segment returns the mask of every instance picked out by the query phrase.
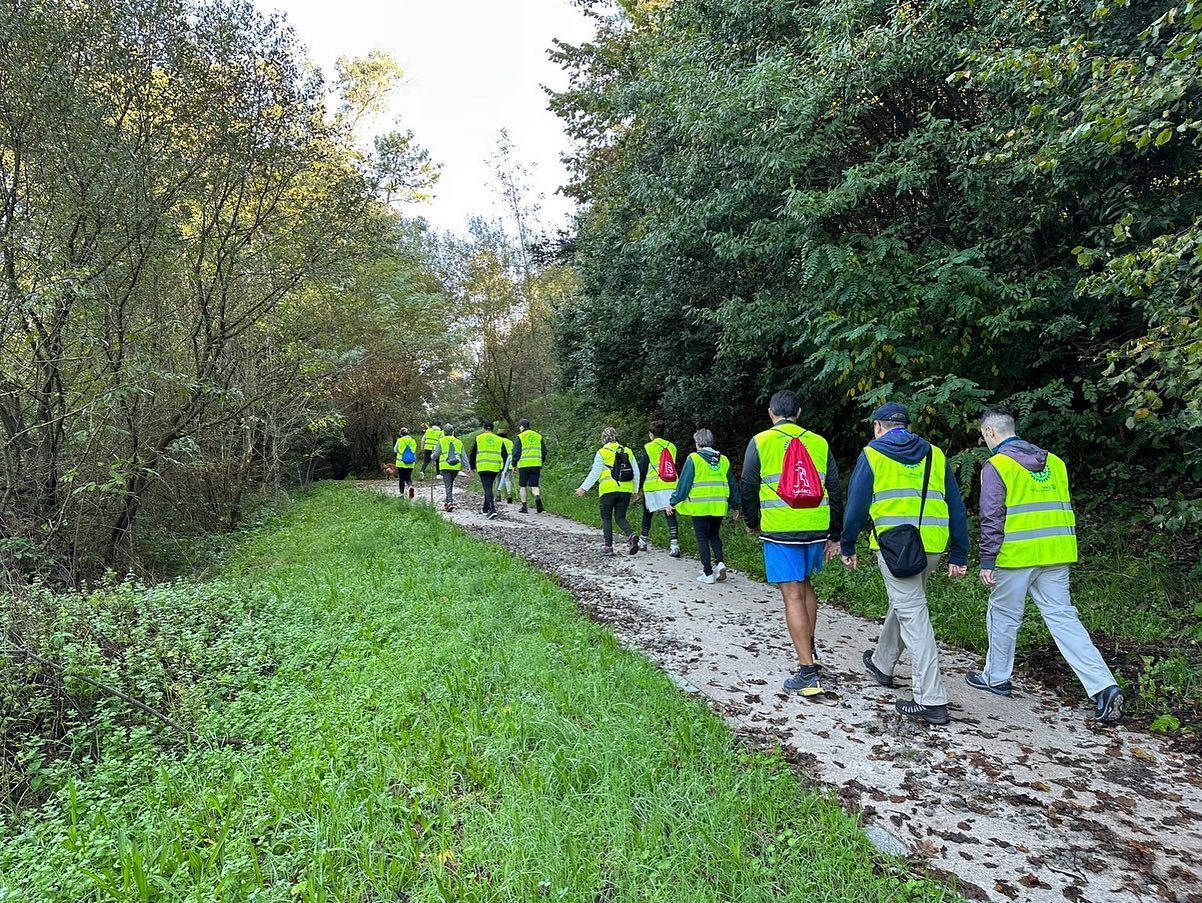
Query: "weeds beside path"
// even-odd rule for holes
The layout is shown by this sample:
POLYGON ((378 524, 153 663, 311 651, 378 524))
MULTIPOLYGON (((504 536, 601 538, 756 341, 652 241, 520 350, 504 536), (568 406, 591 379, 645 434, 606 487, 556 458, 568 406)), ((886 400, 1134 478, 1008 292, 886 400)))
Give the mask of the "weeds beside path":
POLYGON ((200 737, 237 736, 241 744, 181 747, 139 719, 122 712, 97 740, 97 759, 45 761, 39 773, 46 801, 39 809, 6 814, 0 837, 0 900, 424 901, 428 900, 715 901, 931 901, 949 898, 948 892, 879 860, 854 823, 833 801, 800 786, 781 757, 746 750, 705 706, 687 698, 649 661, 618 646, 609 631, 578 616, 569 594, 500 548, 467 537, 432 513, 380 496, 325 484, 289 508, 280 526, 264 530, 240 546, 213 586, 250 667, 204 676, 206 692, 188 711, 200 737))

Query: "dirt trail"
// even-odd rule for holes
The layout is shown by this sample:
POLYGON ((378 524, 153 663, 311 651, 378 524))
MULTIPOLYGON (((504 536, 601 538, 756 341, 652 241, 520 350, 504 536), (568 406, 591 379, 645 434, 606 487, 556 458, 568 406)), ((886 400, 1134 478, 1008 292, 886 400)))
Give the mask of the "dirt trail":
MULTIPOLYGON (((941 662, 949 688, 952 726, 931 729, 904 722, 893 710, 894 691, 880 688, 863 673, 861 652, 875 644, 879 624, 830 606, 821 607, 818 635, 825 673, 834 679, 825 703, 808 703, 780 689, 793 659, 778 594, 772 588, 734 571, 724 584, 698 585, 696 560, 673 560, 662 549, 632 557, 600 558, 598 530, 551 514, 522 514, 502 504, 502 517, 490 522, 479 513, 480 495, 459 490, 452 522, 508 549, 557 578, 594 617, 610 626, 623 642, 653 658, 685 690, 705 698, 736 730, 777 740, 811 777, 833 788, 847 805, 863 810, 865 825, 883 828, 930 867, 954 874, 966 899, 1006 901, 1202 901, 1202 764, 1150 735, 1086 724, 1087 708, 1066 708, 1054 695, 1020 677, 1014 698, 993 697, 966 687, 962 675, 978 662, 965 652, 941 645, 941 662)), ((905 658, 897 676, 901 694, 909 690, 905 658)), ((363 484, 395 494, 395 484, 363 484)))

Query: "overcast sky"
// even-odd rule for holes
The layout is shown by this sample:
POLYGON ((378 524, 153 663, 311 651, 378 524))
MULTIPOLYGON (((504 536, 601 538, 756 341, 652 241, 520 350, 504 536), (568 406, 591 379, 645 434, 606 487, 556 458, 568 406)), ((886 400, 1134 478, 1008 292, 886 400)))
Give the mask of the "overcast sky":
POLYGON ((553 227, 564 223, 573 205, 554 191, 567 179, 559 157, 569 147, 558 119, 546 109, 547 99, 540 86, 562 87, 565 76, 545 55, 554 37, 577 43, 592 33, 587 19, 566 0, 256 0, 262 10, 282 10, 329 82, 338 56, 362 56, 374 49, 391 53, 406 70, 407 81, 395 100, 395 112, 443 167, 434 202, 409 212, 422 214, 437 228, 462 232, 470 215, 489 214, 495 203, 490 189, 491 171, 486 161, 493 154, 500 129, 508 127, 519 158, 531 168, 537 188, 543 193, 543 225, 553 227))

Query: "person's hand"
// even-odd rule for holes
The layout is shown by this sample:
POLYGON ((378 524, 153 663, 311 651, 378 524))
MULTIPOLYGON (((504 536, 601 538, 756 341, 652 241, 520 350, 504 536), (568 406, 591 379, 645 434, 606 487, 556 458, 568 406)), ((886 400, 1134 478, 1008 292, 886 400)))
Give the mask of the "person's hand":
POLYGON ((967 571, 967 565, 957 565, 949 563, 948 570, 948 576, 952 579, 958 579, 964 577, 967 571))
POLYGON ((979 573, 979 577, 983 585, 988 588, 991 589, 996 586, 996 582, 993 569, 982 568, 979 573))
POLYGON ((578 487, 575 491, 576 495, 582 497, 587 494, 587 490, 578 487))
POLYGON ((642 497, 642 492, 635 492, 632 496, 631 504, 636 504, 638 503, 642 497))
POLYGON ((858 568, 858 558, 856 554, 850 555, 852 556, 841 555, 841 559, 843 564, 850 569, 854 570, 858 568))
POLYGON ((825 543, 824 554, 824 562, 830 562, 840 555, 840 547, 838 541, 828 541, 825 543))
POLYGON ((737 509, 733 509, 731 512, 731 518, 732 522, 737 522, 740 518, 740 511, 737 509))
POLYGON ((665 511, 666 515, 671 516, 675 515, 675 507, 670 504, 665 507, 664 511, 665 511))

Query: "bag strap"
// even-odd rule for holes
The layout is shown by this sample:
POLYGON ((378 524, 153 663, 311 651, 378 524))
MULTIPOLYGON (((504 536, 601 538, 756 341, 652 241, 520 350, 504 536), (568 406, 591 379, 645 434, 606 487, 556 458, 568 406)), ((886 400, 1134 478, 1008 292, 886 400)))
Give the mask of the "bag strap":
POLYGON ((918 528, 921 529, 922 520, 925 508, 925 504, 927 497, 931 472, 933 461, 933 446, 928 453, 925 465, 920 505, 920 510, 918 522, 918 528))

